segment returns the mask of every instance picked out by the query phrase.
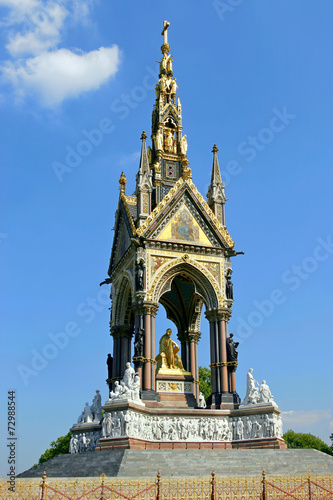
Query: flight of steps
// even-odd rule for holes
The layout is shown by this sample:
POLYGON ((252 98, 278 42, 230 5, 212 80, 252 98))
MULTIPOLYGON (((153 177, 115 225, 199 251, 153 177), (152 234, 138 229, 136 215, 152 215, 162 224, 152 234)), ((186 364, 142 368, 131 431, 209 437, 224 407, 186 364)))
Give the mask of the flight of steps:
POLYGON ((61 455, 20 474, 18 478, 42 477, 44 469, 48 477, 97 477, 104 473, 109 477, 154 477, 159 470, 162 476, 207 476, 214 470, 217 476, 259 476, 265 470, 267 475, 305 475, 309 470, 313 474, 324 474, 333 475, 333 457, 316 450, 304 449, 291 450, 258 449, 246 450, 229 449, 225 450, 113 450, 71 455, 61 455))

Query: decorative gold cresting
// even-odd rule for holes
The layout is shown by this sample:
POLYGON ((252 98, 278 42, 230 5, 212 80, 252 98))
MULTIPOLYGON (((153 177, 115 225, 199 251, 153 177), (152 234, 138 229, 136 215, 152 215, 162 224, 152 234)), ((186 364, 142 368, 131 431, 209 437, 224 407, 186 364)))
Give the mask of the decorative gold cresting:
MULTIPOLYGON (((126 213, 132 229, 133 235, 136 235, 136 228, 130 211, 128 205, 128 198, 132 198, 133 197, 128 197, 121 191, 121 198, 123 202, 126 213)), ((121 189, 122 189, 122 184, 120 188, 121 189)), ((124 185, 124 189, 125 191, 125 187, 124 185)))
POLYGON ((220 223, 215 215, 210 208, 208 204, 204 199, 194 184, 191 179, 191 171, 189 167, 187 167, 189 171, 188 173, 188 177, 185 181, 184 176, 180 178, 170 191, 164 197, 151 213, 142 225, 138 228, 136 232, 138 236, 143 235, 153 221, 157 218, 169 201, 182 187, 186 183, 195 195, 209 217, 214 223, 224 242, 227 248, 233 248, 235 244, 228 232, 220 223))
POLYGON ((151 223, 159 214, 172 197, 178 190, 183 184, 184 182, 183 178, 180 178, 170 191, 164 197, 147 218, 143 224, 138 228, 137 229, 137 235, 140 236, 144 233, 151 223))

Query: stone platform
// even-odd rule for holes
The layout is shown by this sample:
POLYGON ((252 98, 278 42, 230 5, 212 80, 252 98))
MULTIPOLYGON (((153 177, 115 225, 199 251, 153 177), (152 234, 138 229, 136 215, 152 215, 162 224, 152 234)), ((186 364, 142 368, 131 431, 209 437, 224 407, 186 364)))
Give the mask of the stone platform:
POLYGON ((218 477, 235 477, 256 476, 261 475, 263 468, 268 475, 283 476, 306 475, 310 470, 312 474, 333 475, 333 457, 318 451, 306 449, 294 450, 289 449, 285 450, 262 449, 240 450, 235 449, 215 450, 118 450, 106 450, 102 453, 92 452, 88 453, 60 455, 17 476, 23 478, 42 477, 44 469, 48 477, 96 477, 104 473, 108 477, 154 477, 159 470, 164 477, 206 476, 210 474, 213 468, 218 477))
POLYGON ((96 452, 108 450, 126 449, 153 450, 215 450, 238 449, 254 449, 258 448, 277 449, 286 449, 287 447, 283 439, 274 437, 270 438, 252 439, 237 441, 223 441, 225 442, 217 441, 153 441, 125 436, 118 438, 101 438, 95 449, 96 452))

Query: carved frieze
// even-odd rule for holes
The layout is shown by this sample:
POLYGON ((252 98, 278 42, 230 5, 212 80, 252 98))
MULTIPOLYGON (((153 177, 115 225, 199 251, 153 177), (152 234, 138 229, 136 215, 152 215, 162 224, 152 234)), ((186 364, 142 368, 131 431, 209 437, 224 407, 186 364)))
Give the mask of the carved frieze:
POLYGON ((247 439, 276 438, 282 438, 282 421, 280 415, 268 412, 264 414, 235 417, 223 416, 203 417, 173 416, 159 416, 142 413, 129 409, 121 411, 106 411, 102 427, 104 438, 114 437, 130 437, 155 441, 234 441, 247 439))

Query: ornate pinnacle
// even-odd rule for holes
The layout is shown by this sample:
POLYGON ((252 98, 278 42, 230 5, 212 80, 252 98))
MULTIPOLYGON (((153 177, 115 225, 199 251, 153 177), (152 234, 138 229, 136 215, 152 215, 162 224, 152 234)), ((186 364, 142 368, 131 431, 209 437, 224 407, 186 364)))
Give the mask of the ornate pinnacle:
POLYGON ((143 131, 140 139, 143 141, 145 141, 147 139, 147 135, 146 135, 145 131, 143 131))
POLYGON ((191 168, 187 165, 189 165, 189 161, 186 159, 181 162, 182 164, 182 176, 184 180, 187 180, 192 179, 192 175, 191 168))
POLYGON ((217 154, 218 150, 219 151, 216 145, 217 144, 214 144, 212 152, 215 154, 217 154))
POLYGON ((120 190, 121 194, 125 194, 125 191, 127 180, 125 175, 123 171, 119 179, 120 190))

